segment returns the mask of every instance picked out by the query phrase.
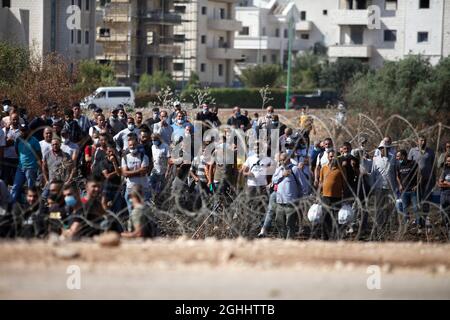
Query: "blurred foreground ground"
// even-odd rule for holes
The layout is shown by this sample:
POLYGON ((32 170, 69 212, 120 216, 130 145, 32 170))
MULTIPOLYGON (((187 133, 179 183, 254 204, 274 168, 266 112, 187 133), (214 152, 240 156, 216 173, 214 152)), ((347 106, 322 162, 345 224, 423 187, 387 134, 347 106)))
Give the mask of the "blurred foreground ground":
POLYGON ((0 299, 93 299, 97 298, 112 299, 378 299, 432 299, 450 299, 450 244, 398 243, 356 243, 342 242, 336 243, 265 240, 248 242, 242 239, 221 241, 210 239, 197 241, 181 238, 176 240, 163 239, 152 241, 124 241, 117 247, 101 247, 95 242, 76 242, 20 241, 0 243, 0 299), (69 290, 66 284, 68 277, 67 268, 73 264, 80 268, 81 290, 69 290), (374 279, 371 264, 380 268, 380 289, 369 290, 366 282, 374 279))

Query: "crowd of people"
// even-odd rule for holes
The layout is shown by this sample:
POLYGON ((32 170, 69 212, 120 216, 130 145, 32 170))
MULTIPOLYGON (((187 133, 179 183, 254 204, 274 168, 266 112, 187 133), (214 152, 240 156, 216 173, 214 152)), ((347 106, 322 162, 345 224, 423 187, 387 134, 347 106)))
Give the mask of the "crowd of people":
POLYGON ((271 105, 262 115, 255 113, 251 116, 236 106, 225 124, 220 122, 217 109, 204 104, 192 118, 178 101, 171 110, 152 109, 152 117, 145 120, 142 111, 129 115, 121 104, 107 111, 96 107, 89 118, 76 102, 68 109, 51 103, 33 120, 6 98, 2 104, 0 139, 1 176, 0 185, 0 237, 46 237, 51 231, 70 238, 92 236, 107 230, 117 231, 124 237, 153 237, 160 233, 155 212, 167 198, 185 198, 183 206, 191 211, 212 210, 221 204, 225 207, 238 194, 244 193, 249 201, 245 215, 261 217, 259 237, 268 236, 271 229, 281 238, 294 238, 302 232, 308 207, 299 205, 307 200, 316 204, 314 213, 317 219, 310 231, 313 238, 336 239, 354 231, 356 220, 361 234, 381 233, 393 211, 398 216, 401 225, 413 225, 420 232, 430 226, 429 214, 434 190, 439 190, 442 224, 448 232, 450 211, 450 142, 446 142, 444 151, 436 156, 423 136, 418 137, 417 146, 407 150, 393 145, 391 137, 385 137, 373 151, 368 148, 370 137, 359 135, 355 147, 348 141, 337 147, 331 138, 312 141, 316 134, 313 117, 303 107, 296 125, 285 125, 271 105), (342 223, 340 216, 344 211, 351 217, 342 223))

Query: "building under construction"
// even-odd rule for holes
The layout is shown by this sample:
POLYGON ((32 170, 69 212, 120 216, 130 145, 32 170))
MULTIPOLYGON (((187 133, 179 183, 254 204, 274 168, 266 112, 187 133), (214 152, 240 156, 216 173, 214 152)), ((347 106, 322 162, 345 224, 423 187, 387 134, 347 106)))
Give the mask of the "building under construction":
POLYGON ((116 77, 119 83, 131 85, 137 83, 141 74, 152 74, 158 71, 172 73, 173 67, 173 58, 180 55, 180 47, 174 44, 174 26, 182 24, 181 15, 174 12, 174 0, 97 0, 97 36, 96 59, 103 63, 111 63, 115 69, 116 77))

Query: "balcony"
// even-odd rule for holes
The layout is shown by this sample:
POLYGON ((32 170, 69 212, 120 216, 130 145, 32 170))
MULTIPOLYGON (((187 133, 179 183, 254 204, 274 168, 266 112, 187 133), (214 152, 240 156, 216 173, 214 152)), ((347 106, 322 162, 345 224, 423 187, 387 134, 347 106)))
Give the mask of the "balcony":
POLYGON ((169 12, 165 12, 161 10, 158 10, 154 11, 143 12, 139 13, 139 15, 144 21, 145 22, 157 24, 167 24, 171 25, 176 24, 181 24, 182 20, 180 15, 175 13, 169 12))
POLYGON ((211 60, 237 60, 242 59, 242 54, 241 50, 237 49, 229 48, 207 48, 207 58, 211 60))
POLYGON ((346 57, 353 58, 370 58, 372 55, 372 45, 347 45, 338 45, 328 47, 328 56, 334 58, 342 58, 346 57))
POLYGON ((128 22, 131 20, 129 15, 127 14, 116 14, 108 13, 103 16, 103 22, 128 22))
POLYGON ((259 37, 237 36, 236 35, 234 43, 234 47, 240 49, 255 49, 268 50, 266 49, 273 50, 280 50, 282 43, 282 38, 274 37, 269 37, 265 36, 259 37))
POLYGON ((102 60, 115 61, 124 62, 128 61, 130 57, 128 55, 120 54, 114 54, 108 55, 109 54, 105 54, 101 55, 97 55, 96 57, 96 60, 102 60))
POLYGON ((120 35, 104 36, 97 34, 96 39, 97 42, 128 42, 129 40, 129 39, 128 35, 120 35))
POLYGON ((334 12, 333 21, 338 25, 364 25, 364 26, 368 25, 369 21, 369 11, 367 10, 355 10, 343 9, 339 9, 334 12))
POLYGON ((297 31, 301 31, 305 32, 313 30, 312 29, 312 22, 310 21, 301 21, 297 23, 296 22, 295 30, 297 31))
POLYGON ((180 46, 178 46, 170 44, 160 44, 155 46, 151 45, 147 46, 145 50, 145 54, 149 56, 170 57, 178 56, 181 54, 181 50, 180 46))
POLYGON ((229 3, 234 4, 232 3, 236 3, 239 1, 237 0, 211 0, 209 1, 216 2, 229 3))
POLYGON ((236 20, 228 19, 218 19, 208 18, 207 25, 208 29, 226 31, 240 31, 242 28, 242 22, 236 20))

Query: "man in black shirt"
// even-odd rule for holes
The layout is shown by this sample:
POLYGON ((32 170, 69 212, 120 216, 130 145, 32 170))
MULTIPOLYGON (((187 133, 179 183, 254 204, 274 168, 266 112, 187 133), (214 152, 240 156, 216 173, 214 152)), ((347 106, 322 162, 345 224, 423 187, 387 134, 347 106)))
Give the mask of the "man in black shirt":
POLYGON ((35 117, 29 124, 29 128, 33 136, 34 137, 39 141, 43 140, 44 138, 43 134, 45 127, 51 127, 53 123, 50 113, 51 110, 49 106, 45 107, 44 108, 43 113, 40 117, 35 117))
POLYGON ((201 109, 202 107, 202 111, 198 112, 196 116, 196 120, 202 122, 203 133, 207 130, 211 128, 216 127, 220 125, 220 122, 216 114, 209 111, 209 108, 207 104, 202 104, 201 109))
POLYGON ((248 118, 241 114, 240 109, 240 108, 236 106, 233 110, 233 116, 230 117, 227 122, 227 125, 231 126, 237 129, 241 129, 245 131, 250 127, 250 122, 248 118))
POLYGON ((441 192, 440 199, 441 210, 444 215, 444 219, 446 224, 449 235, 450 237, 450 232, 449 228, 450 224, 450 155, 448 152, 445 157, 444 168, 437 185, 441 188, 441 192))
POLYGON ((418 166, 416 162, 412 160, 407 160, 407 150, 402 149, 397 152, 396 157, 398 164, 396 168, 396 177, 399 189, 400 194, 400 198, 402 203, 400 210, 404 216, 404 221, 408 220, 408 216, 406 210, 411 203, 412 206, 412 210, 415 216, 416 222, 418 225, 420 218, 418 212, 417 190, 418 182, 418 166))

